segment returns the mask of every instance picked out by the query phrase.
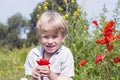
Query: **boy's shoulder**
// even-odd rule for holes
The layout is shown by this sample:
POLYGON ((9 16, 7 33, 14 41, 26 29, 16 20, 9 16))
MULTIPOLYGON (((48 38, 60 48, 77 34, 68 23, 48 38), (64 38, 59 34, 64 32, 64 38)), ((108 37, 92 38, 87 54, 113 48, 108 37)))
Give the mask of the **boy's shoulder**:
POLYGON ((37 46, 33 48, 30 50, 34 52, 38 51, 42 51, 42 46, 37 46))
POLYGON ((63 45, 62 45, 59 52, 67 54, 72 53, 70 49, 67 47, 63 45))
POLYGON ((32 55, 40 55, 40 52, 41 54, 43 50, 42 46, 38 46, 33 48, 32 48, 29 53, 32 55))
POLYGON ((65 50, 69 51, 71 50, 67 47, 63 45, 61 47, 61 51, 65 51, 63 50, 67 51, 65 50))

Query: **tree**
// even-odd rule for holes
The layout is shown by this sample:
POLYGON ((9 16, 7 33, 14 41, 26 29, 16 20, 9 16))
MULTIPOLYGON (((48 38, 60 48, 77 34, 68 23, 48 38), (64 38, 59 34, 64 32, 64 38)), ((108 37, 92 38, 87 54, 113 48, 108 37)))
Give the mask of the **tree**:
POLYGON ((17 47, 18 48, 22 47, 23 44, 25 40, 21 39, 20 40, 19 34, 21 33, 21 29, 25 29, 28 28, 29 22, 28 24, 28 20, 27 20, 20 14, 18 13, 14 15, 9 18, 8 19, 7 23, 9 24, 6 25, 0 24, 0 40, 1 38, 0 42, 1 42, 0 46, 7 45, 8 45, 11 50, 13 47, 17 47))
POLYGON ((6 41, 5 37, 6 37, 7 32, 8 28, 7 26, 1 23, 0 24, 0 46, 1 46, 5 45, 6 41))

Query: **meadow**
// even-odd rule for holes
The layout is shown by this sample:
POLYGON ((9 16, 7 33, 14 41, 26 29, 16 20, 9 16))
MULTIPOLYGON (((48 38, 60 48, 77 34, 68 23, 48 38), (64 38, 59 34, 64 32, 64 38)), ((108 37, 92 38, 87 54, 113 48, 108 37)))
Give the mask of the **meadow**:
MULTIPOLYGON (((81 9, 78 5, 74 10, 74 2, 69 3, 70 6, 68 6, 67 2, 65 2, 67 7, 65 9, 70 11, 65 11, 65 13, 61 15, 68 20, 68 24, 69 28, 68 29, 68 33, 66 38, 66 42, 64 43, 63 44, 71 49, 72 52, 74 57, 75 63, 74 62, 75 68, 75 75, 73 78, 73 80, 120 80, 120 47, 120 30, 116 29, 120 26, 119 25, 117 21, 118 18, 117 18, 113 20, 107 20, 106 22, 106 16, 104 15, 106 12, 104 7, 103 11, 104 12, 100 14, 101 18, 100 17, 99 21, 95 20, 94 19, 89 22, 86 20, 86 13, 81 11, 81 9), (96 30, 92 31, 92 35, 90 34, 88 30, 90 25, 96 30), (73 9, 72 9, 68 7, 73 6, 73 9)), ((24 67, 23 67, 26 57, 28 53, 35 45, 29 46, 31 47, 26 47, 24 44, 23 47, 19 49, 17 48, 13 48, 13 50, 9 50, 8 46, 6 45, 7 46, 0 47, 0 80, 19 80, 23 78, 25 78, 29 79, 29 77, 24 74, 24 67)), ((41 4, 37 6, 35 10, 37 10, 35 14, 38 17, 40 17, 39 13, 36 13, 42 11, 41 4)), ((44 3, 43 9, 45 8, 46 11, 48 4, 49 3, 44 2, 43 5, 44 3)), ((62 10, 60 6, 58 9, 60 9, 58 11, 62 13, 63 9, 62 10)), ((68 0, 64 0, 66 1, 68 0)), ((71 0, 73 1, 75 0, 71 0)))
MULTIPOLYGON (((112 21, 110 21, 106 23, 103 29, 104 35, 103 37, 103 34, 101 28, 96 29, 94 33, 97 35, 90 37, 89 33, 87 31, 83 31, 84 28, 86 29, 86 27, 84 27, 81 29, 77 27, 77 29, 72 27, 69 28, 69 32, 68 36, 70 37, 65 38, 68 40, 63 44, 70 48, 73 53, 75 62, 75 75, 74 80, 120 80, 120 75, 119 77, 120 71, 120 51, 119 47, 120 45, 119 41, 120 39, 120 35, 119 33, 115 33, 114 26, 113 28, 114 22, 112 21), (105 35, 108 31, 109 33, 110 34, 105 36, 105 35), (107 32, 105 31, 107 30, 107 32), (112 37, 111 35, 112 33, 112 37), (107 38, 107 42, 106 40, 107 38)), ((30 50, 35 46, 33 45, 30 47, 29 48, 24 45, 23 46, 21 49, 14 48, 13 50, 9 50, 7 46, 7 45, 5 46, 0 48, 0 80, 20 80, 21 78, 25 78, 29 79, 29 77, 24 74, 24 70, 23 66, 27 55, 30 50)), ((93 23, 94 25, 94 22, 93 23)))

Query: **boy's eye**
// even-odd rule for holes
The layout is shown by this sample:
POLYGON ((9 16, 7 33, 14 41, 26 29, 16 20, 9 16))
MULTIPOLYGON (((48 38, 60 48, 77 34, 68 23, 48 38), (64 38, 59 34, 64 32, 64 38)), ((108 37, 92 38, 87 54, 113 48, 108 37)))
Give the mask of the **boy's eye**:
POLYGON ((53 38, 57 38, 59 36, 53 36, 53 38))
POLYGON ((47 36, 41 36, 41 38, 50 38, 47 36))
POLYGON ((55 36, 50 36, 52 37, 48 36, 41 36, 41 38, 47 38, 45 39, 52 38, 54 39, 58 37, 57 35, 55 36))

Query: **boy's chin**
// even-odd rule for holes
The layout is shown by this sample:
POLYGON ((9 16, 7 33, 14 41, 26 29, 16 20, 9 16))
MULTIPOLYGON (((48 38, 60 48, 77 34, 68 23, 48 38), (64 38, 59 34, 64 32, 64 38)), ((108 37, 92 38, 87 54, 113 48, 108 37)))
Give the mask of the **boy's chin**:
POLYGON ((55 53, 56 50, 47 50, 47 53, 51 54, 55 53))

